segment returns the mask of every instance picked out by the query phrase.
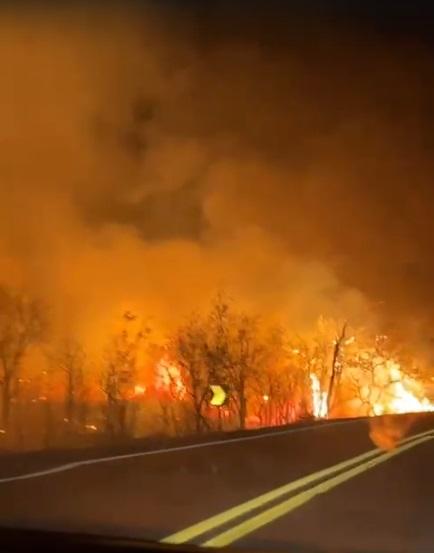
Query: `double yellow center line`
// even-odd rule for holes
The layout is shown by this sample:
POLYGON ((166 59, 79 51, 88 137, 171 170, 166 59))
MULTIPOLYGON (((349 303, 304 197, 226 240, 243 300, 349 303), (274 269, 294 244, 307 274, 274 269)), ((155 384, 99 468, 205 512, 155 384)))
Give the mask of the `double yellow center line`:
POLYGON ((230 544, 300 507, 318 495, 325 493, 356 476, 418 445, 434 438, 433 429, 403 440, 397 448, 386 453, 380 449, 375 449, 350 459, 296 480, 236 506, 164 538, 163 543, 179 544, 193 541, 203 546, 222 547, 230 544), (287 498, 283 497, 297 491, 299 492, 287 498), (274 504, 279 498, 283 498, 281 502, 274 504), (205 536, 212 532, 214 537, 205 536), (256 514, 251 512, 261 510, 256 514), (245 519, 248 514, 252 515, 245 519), (245 518, 240 521, 241 516, 245 518), (272 506, 267 505, 273 502, 272 506))

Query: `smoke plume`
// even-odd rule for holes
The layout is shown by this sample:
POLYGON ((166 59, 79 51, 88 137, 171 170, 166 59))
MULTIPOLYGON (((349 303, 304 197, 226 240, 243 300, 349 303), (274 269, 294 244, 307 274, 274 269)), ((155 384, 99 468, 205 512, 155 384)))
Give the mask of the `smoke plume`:
POLYGON ((254 10, 249 18, 234 10, 232 26, 225 11, 190 8, 183 11, 167 2, 164 8, 109 7, 65 9, 5 8, 0 14, 2 85, 0 89, 0 280, 43 297, 51 305, 56 328, 96 337, 102 335, 108 320, 124 308, 140 310, 166 326, 207 302, 216 289, 225 288, 244 305, 298 328, 312 323, 321 313, 367 324, 374 320, 406 326, 429 348, 431 335, 434 264, 432 260, 434 222, 431 104, 433 93, 433 56, 427 47, 407 37, 384 38, 371 29, 358 28, 346 33, 344 24, 319 21, 299 29, 300 19, 283 23, 278 16, 263 20, 254 10))

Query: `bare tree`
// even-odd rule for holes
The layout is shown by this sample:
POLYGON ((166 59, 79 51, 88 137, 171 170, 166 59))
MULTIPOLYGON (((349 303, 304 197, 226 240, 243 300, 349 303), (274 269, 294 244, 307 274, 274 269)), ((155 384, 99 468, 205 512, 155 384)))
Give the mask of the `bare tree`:
POLYGON ((342 349, 346 336, 347 323, 344 323, 340 332, 336 337, 334 343, 330 377, 327 396, 327 411, 330 415, 336 395, 336 389, 338 388, 342 371, 342 362, 341 357, 342 349))
POLYGON ((85 401, 84 393, 85 387, 84 381, 85 375, 84 373, 86 361, 86 355, 82 345, 75 338, 65 338, 60 344, 53 353, 48 353, 49 361, 54 370, 59 370, 63 373, 65 385, 65 402, 64 406, 65 420, 68 424, 68 428, 72 431, 79 423, 83 423, 83 405, 85 401))
POLYGON ((102 378, 102 390, 106 397, 106 430, 112 436, 124 436, 128 434, 128 406, 134 394, 134 388, 137 371, 138 358, 141 346, 149 330, 135 330, 130 327, 134 319, 129 311, 124 316, 125 324, 123 330, 112 337, 105 351, 104 360, 104 368, 102 378))
MULTIPOLYGON (((220 385, 228 395, 226 404, 231 405, 233 401, 231 386, 230 370, 232 365, 230 346, 230 329, 232 322, 229 302, 222 293, 218 293, 215 299, 206 321, 206 341, 204 347, 205 362, 208 369, 209 381, 211 385, 220 385)), ((219 415, 218 424, 218 429, 221 430, 221 418, 219 415)))
POLYGON ((318 379, 320 387, 320 391, 321 410, 326 410, 326 390, 328 386, 330 367, 330 341, 327 336, 324 336, 324 329, 319 329, 320 331, 310 340, 297 336, 289 340, 288 361, 289 366, 294 374, 295 380, 293 388, 299 399, 298 412, 298 416, 302 418, 311 417, 314 415, 312 392, 312 377, 314 376, 318 379))
POLYGON ((182 380, 185 386, 185 391, 191 402, 195 424, 195 430, 199 433, 209 429, 209 424, 206 416, 207 398, 209 395, 209 388, 210 382, 208 368, 206 362, 206 330, 203 321, 198 317, 194 317, 185 325, 180 328, 170 340, 170 351, 177 366, 180 370, 182 380))
POLYGON ((4 429, 9 428, 11 402, 13 391, 19 372, 22 360, 29 347, 41 340, 46 326, 46 321, 41 304, 37 301, 17 292, 1 287, 0 292, 0 382, 2 389, 2 424, 4 429))
POLYGON ((229 369, 230 385, 238 412, 239 424, 241 429, 245 428, 247 413, 247 398, 253 381, 258 378, 260 373, 264 366, 265 362, 265 350, 258 336, 257 319, 244 314, 236 316, 234 332, 231 342, 231 355, 232 361, 229 369))
POLYGON ((278 328, 273 328, 264 341, 263 350, 263 364, 251 380, 251 391, 250 404, 255 406, 255 412, 261 425, 283 424, 289 422, 295 418, 300 373, 298 364, 293 363, 285 346, 286 338, 282 329, 278 328))
POLYGON ((214 383, 222 386, 229 395, 228 403, 235 410, 240 428, 245 428, 247 413, 249 388, 265 362, 264 349, 259 338, 258 329, 258 322, 256 318, 242 313, 235 312, 223 295, 219 294, 216 299, 208 317, 208 326, 206 346, 206 356, 210 378, 214 383))

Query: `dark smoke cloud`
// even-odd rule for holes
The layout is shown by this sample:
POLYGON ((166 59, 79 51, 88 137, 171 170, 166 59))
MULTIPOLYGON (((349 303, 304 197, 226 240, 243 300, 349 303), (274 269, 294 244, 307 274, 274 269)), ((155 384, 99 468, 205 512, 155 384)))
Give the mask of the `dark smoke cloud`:
POLYGON ((245 16, 241 9, 208 9, 193 2, 182 14, 177 4, 165 3, 163 7, 119 9, 109 8, 54 10, 11 9, 0 13, 1 36, 0 55, 4 85, 0 91, 1 266, 2 280, 27 287, 51 301, 60 327, 77 326, 84 332, 103 333, 105 321, 124 305, 142 309, 165 322, 175 320, 206 300, 216 287, 225 286, 251 308, 284 318, 294 326, 309 324, 321 313, 369 323, 378 319, 416 330, 427 343, 432 331, 434 219, 432 145, 433 55, 429 46, 403 33, 381 34, 353 20, 350 33, 343 23, 323 17, 312 23, 305 13, 294 18, 245 16))

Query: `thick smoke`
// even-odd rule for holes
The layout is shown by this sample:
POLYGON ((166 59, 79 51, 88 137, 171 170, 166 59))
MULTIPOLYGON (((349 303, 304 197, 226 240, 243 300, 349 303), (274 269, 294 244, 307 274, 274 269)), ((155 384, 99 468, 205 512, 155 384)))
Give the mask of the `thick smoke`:
POLYGON ((312 323, 321 313, 368 324, 375 319, 416 329, 421 340, 430 342, 433 266, 432 126, 429 121, 433 91, 432 56, 411 40, 385 39, 360 29, 350 36, 337 23, 300 30, 243 19, 232 30, 221 17, 188 12, 182 16, 166 5, 167 9, 122 11, 105 8, 38 12, 29 8, 0 12, 2 86, 0 90, 0 258, 1 280, 42 296, 51 306, 57 329, 98 337, 104 334, 108 320, 123 308, 140 309, 164 327, 206 302, 217 288, 225 288, 246 306, 299 328, 312 323))

